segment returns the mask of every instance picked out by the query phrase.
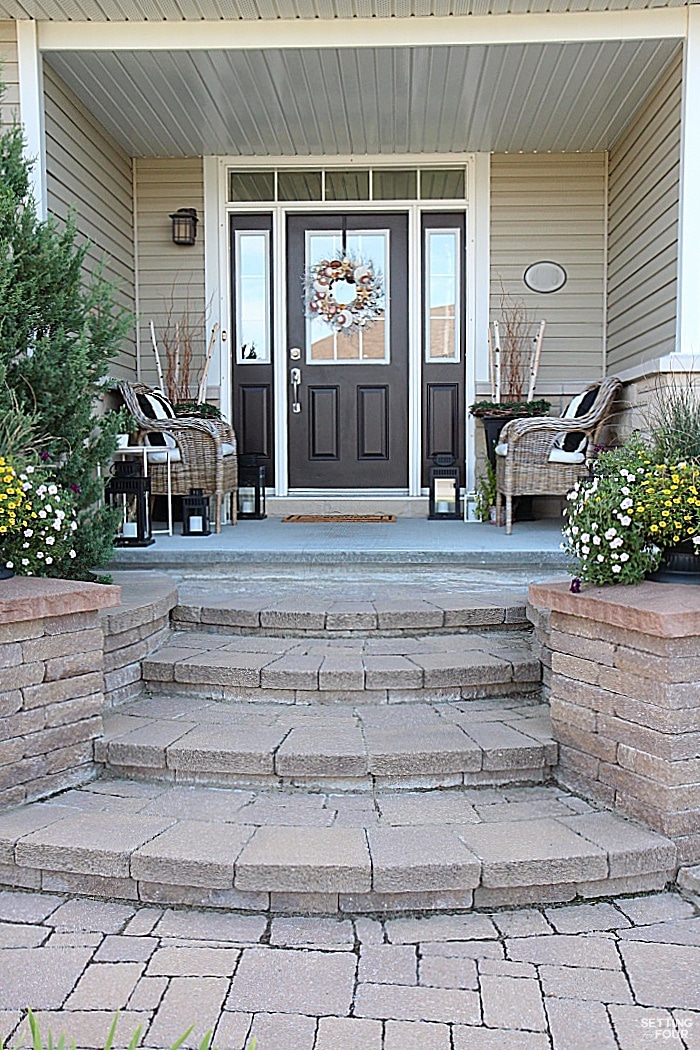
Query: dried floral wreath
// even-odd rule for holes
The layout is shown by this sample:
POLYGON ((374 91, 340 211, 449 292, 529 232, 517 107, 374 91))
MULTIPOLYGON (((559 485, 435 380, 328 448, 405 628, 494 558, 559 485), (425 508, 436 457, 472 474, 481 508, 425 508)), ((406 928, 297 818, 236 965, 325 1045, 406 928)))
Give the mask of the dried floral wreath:
POLYGON ((318 317, 337 332, 350 334, 356 329, 368 327, 383 316, 383 278, 381 273, 375 269, 371 261, 365 262, 341 252, 335 258, 321 260, 308 269, 304 277, 304 296, 307 314, 311 318, 318 317))

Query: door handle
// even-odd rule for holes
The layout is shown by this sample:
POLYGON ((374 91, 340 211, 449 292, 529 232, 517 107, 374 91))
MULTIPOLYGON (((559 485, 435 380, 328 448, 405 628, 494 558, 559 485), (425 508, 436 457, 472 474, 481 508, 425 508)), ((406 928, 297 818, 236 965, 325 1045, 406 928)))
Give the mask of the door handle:
POLYGON ((301 382, 301 369, 297 367, 293 367, 290 371, 290 379, 292 387, 292 412, 296 414, 300 413, 302 409, 301 403, 299 401, 299 389, 301 382))

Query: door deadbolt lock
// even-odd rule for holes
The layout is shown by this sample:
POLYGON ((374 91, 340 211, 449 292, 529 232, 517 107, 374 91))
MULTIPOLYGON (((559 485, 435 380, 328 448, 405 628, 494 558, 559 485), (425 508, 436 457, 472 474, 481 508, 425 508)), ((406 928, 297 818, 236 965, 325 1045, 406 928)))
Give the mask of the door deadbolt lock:
POLYGON ((297 361, 301 359, 301 349, 297 347, 294 347, 289 350, 290 356, 290 360, 297 361))

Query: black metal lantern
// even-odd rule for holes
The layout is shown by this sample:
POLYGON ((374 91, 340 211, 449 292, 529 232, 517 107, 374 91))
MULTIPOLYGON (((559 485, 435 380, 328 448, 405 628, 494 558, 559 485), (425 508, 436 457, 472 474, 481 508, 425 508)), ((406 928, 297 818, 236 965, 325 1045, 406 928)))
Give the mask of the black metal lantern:
POLYGON ((459 520, 462 516, 460 494, 460 469, 454 466, 455 459, 452 455, 438 454, 433 457, 434 466, 429 469, 429 509, 428 518, 436 520, 459 520))
POLYGON ((207 536, 211 534, 210 523, 210 510, 209 497, 204 495, 202 488, 192 488, 188 497, 184 496, 182 500, 183 514, 183 524, 182 535, 187 536, 207 536))
POLYGON ((173 243, 178 245, 191 246, 195 244, 198 219, 197 210, 193 208, 180 208, 175 213, 170 215, 172 222, 172 235, 173 243))
POLYGON ((254 455, 244 455, 239 457, 238 500, 238 517, 242 519, 250 519, 261 520, 266 518, 266 466, 259 463, 259 458, 254 455))
POLYGON ((116 546, 146 547, 154 543, 150 512, 150 479, 143 474, 140 462, 136 459, 126 459, 114 463, 111 469, 112 475, 104 490, 108 505, 121 511, 121 520, 114 542, 116 546))

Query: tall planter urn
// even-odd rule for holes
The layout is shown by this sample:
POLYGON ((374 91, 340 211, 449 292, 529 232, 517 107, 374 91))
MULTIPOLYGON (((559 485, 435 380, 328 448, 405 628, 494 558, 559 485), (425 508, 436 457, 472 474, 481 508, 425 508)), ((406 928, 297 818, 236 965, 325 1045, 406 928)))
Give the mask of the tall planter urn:
POLYGON ((656 570, 648 575, 648 579, 655 582, 687 584, 700 584, 700 555, 696 553, 697 547, 690 538, 664 550, 661 562, 656 570))

